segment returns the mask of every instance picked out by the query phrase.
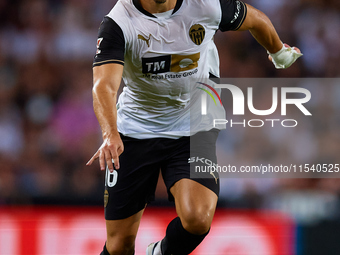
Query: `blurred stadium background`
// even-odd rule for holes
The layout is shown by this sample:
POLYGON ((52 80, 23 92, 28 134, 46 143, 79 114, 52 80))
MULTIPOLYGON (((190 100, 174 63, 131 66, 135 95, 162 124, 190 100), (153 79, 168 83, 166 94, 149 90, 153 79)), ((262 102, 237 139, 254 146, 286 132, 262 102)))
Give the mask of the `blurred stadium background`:
MULTIPOLYGON (((102 18, 114 6, 115 0, 0 0, 0 254, 99 254, 105 239, 105 229, 102 206, 104 176, 96 164, 88 168, 85 164, 101 143, 101 135, 92 107, 92 59, 95 53, 97 30, 102 18)), ((340 254, 340 179, 335 178, 291 179, 232 179, 222 178, 221 197, 211 236, 194 254, 277 255, 332 255, 340 254)), ((222 77, 242 78, 247 77, 338 78, 340 71, 340 2, 336 0, 247 0, 246 2, 262 10, 271 18, 283 41, 300 48, 305 55, 289 69, 277 71, 267 59, 266 53, 247 32, 217 33, 215 39, 220 55, 222 77)), ((278 133, 270 134, 264 129, 253 131, 234 131, 233 135, 223 134, 226 143, 218 143, 218 150, 224 159, 235 165, 245 160, 249 166, 260 161, 269 163, 296 160, 305 163, 340 163, 340 83, 326 88, 313 86, 312 96, 317 98, 312 108, 318 115, 301 128, 282 136, 278 133)), ((174 214, 173 209, 169 209, 164 188, 160 184, 157 190, 157 201, 148 208, 137 239, 136 254, 143 254, 146 245, 162 236, 168 221, 174 214)))

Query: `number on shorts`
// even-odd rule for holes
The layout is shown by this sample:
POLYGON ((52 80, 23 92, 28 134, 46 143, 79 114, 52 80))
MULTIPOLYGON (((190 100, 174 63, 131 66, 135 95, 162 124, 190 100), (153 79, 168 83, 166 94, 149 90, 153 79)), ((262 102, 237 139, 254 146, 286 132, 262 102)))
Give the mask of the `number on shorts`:
POLYGON ((118 176, 118 172, 115 170, 112 172, 110 172, 107 168, 106 175, 106 183, 108 187, 114 187, 116 185, 118 176))

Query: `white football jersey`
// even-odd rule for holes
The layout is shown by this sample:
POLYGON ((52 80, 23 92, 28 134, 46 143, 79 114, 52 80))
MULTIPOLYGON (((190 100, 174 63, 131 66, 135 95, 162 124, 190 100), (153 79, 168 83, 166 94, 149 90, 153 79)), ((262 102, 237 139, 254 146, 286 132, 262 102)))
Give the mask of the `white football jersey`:
POLYGON ((109 63, 119 63, 124 64, 123 78, 125 86, 117 104, 117 121, 118 131, 124 135, 136 138, 145 138, 162 137, 177 138, 183 136, 188 136, 200 131, 206 131, 214 128, 214 119, 225 119, 225 111, 216 94, 212 82, 208 80, 210 75, 219 76, 219 62, 217 50, 213 40, 214 35, 221 26, 222 20, 228 28, 223 30, 237 29, 242 23, 246 14, 246 7, 242 2, 229 0, 188 0, 178 1, 175 9, 171 15, 159 15, 155 16, 143 10, 138 1, 128 0, 119 0, 107 17, 113 21, 122 35, 116 41, 114 36, 110 44, 105 42, 108 33, 115 33, 114 29, 103 28, 106 32, 99 33, 97 54, 93 66, 109 63), (123 41, 124 57, 114 57, 116 49, 106 50, 109 45, 118 44, 118 41, 123 41), (206 105, 206 112, 202 107, 202 98, 206 105), (227 2, 223 8, 223 1, 227 2))

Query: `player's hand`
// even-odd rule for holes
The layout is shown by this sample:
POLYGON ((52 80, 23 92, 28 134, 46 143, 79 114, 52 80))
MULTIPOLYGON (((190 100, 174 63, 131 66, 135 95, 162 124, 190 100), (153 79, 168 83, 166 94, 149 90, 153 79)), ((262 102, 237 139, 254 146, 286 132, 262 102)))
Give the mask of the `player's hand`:
POLYGON ((297 59, 303 55, 298 47, 291 47, 287 44, 285 43, 281 50, 277 52, 272 54, 268 52, 268 59, 274 64, 277 69, 282 69, 287 68, 293 64, 297 59))
MULTIPOLYGON (((297 51, 297 53, 301 53, 301 50, 298 48, 294 46, 290 48, 292 48, 292 49, 297 51)), ((268 58, 271 62, 272 61, 272 57, 269 55, 268 54, 268 58)), ((284 43, 284 46, 289 47, 290 47, 288 44, 284 43)))
POLYGON ((119 161, 119 157, 122 152, 123 152, 124 148, 123 143, 121 139, 119 134, 118 133, 114 135, 111 135, 107 138, 105 138, 101 146, 98 150, 87 163, 86 165, 91 165, 94 161, 95 159, 99 158, 100 169, 105 171, 105 163, 107 164, 108 168, 111 172, 115 169, 114 168, 118 170, 120 168, 119 161), (112 162, 113 160, 114 164, 112 162))

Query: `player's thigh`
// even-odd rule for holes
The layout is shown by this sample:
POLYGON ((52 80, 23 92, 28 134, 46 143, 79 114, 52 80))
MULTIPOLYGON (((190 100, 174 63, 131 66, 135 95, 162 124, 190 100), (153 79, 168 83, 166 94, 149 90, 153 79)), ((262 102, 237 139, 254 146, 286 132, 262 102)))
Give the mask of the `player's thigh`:
POLYGON ((186 179, 181 179, 174 184, 170 189, 175 201, 176 211, 181 220, 183 227, 188 231, 197 234, 202 234, 208 231, 211 225, 215 211, 217 203, 218 197, 215 192, 198 182, 194 180, 186 179))
POLYGON ((200 132, 190 137, 183 137, 174 141, 169 150, 169 157, 161 166, 162 174, 168 193, 170 201, 174 200, 172 192, 169 191, 177 182, 183 179, 188 179, 193 180, 212 191, 218 196, 219 194, 220 184, 218 172, 211 172, 204 169, 209 169, 211 164, 217 164, 216 149, 216 141, 218 134, 218 130, 212 129, 214 130, 200 132), (197 168, 205 170, 203 171, 196 171, 197 168))
POLYGON ((162 168, 163 177, 171 197, 173 196, 175 203, 177 212, 185 229, 190 232, 196 234, 201 234, 206 233, 209 229, 214 215, 219 193, 219 185, 220 185, 218 173, 211 173, 210 171, 196 172, 197 166, 201 169, 205 169, 211 164, 217 164, 216 151, 216 141, 218 134, 218 130, 212 130, 197 133, 189 139, 185 138, 180 140, 181 146, 162 168))
POLYGON ((144 211, 144 209, 137 213, 127 218, 118 220, 106 220, 106 224, 107 236, 106 246, 109 251, 126 249, 124 248, 129 247, 133 248, 142 215, 144 211))
POLYGON ((140 140, 122 136, 125 150, 120 156, 120 169, 112 172, 106 170, 105 187, 104 199, 105 215, 105 220, 120 220, 128 218, 136 214, 145 208, 145 205, 149 202, 153 200, 158 179, 160 166, 157 162, 157 158, 152 156, 154 155, 152 150, 155 145, 157 145, 154 140, 140 140))

